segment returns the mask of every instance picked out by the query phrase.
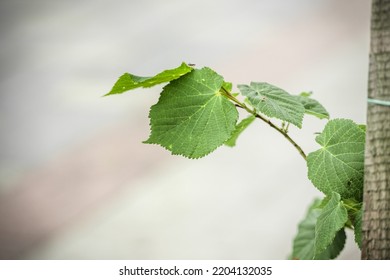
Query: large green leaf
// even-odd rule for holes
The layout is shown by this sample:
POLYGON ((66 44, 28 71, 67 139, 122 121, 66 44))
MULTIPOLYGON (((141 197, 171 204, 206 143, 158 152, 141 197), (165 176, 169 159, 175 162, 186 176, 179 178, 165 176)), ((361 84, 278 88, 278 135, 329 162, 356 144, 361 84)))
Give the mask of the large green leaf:
POLYGON ((308 173, 308 177, 316 187, 327 195, 331 195, 333 191, 339 193, 343 199, 353 198, 360 202, 362 198, 364 167, 364 155, 365 133, 360 127, 351 120, 343 119, 336 119, 328 122, 321 134, 316 137, 316 140, 323 148, 309 154, 307 158, 308 173))
POLYGON ((323 106, 316 100, 311 98, 311 93, 301 93, 300 95, 296 97, 299 102, 303 105, 305 109, 305 113, 308 114, 315 116, 321 119, 325 118, 329 119, 329 114, 323 106))
POLYGON ((172 69, 166 70, 152 77, 142 77, 127 73, 123 74, 117 81, 114 85, 110 92, 105 95, 119 94, 136 88, 143 87, 145 88, 154 86, 158 84, 170 82, 171 81, 177 79, 193 70, 193 68, 189 66, 185 63, 182 63, 179 67, 172 69))
POLYGON ((348 215, 347 210, 344 206, 339 194, 333 191, 331 198, 324 207, 321 212, 317 220, 315 228, 315 254, 318 255, 324 251, 333 241, 338 231, 343 228, 348 219, 348 215))
POLYGON ((252 115, 250 115, 250 116, 244 119, 239 123, 236 126, 236 127, 231 136, 224 144, 230 147, 234 147, 236 144, 237 139, 244 130, 254 121, 256 117, 252 115))
POLYGON ((315 252, 315 244, 316 240, 315 231, 317 221, 322 212, 321 206, 322 202, 317 199, 310 207, 303 221, 299 224, 298 229, 298 233, 294 239, 293 246, 293 251, 290 259, 302 260, 323 259, 333 259, 337 257, 344 247, 345 243, 346 237, 344 229, 341 229, 336 235, 332 243, 328 246, 326 250, 316 255, 315 252))
POLYGON ((267 83, 261 83, 251 82, 250 86, 246 85, 237 85, 242 94, 247 97, 256 110, 270 117, 274 117, 281 120, 291 123, 301 128, 305 109, 303 105, 298 101, 296 97, 277 87, 267 83))
POLYGON ((149 138, 145 143, 158 144, 169 150, 174 154, 179 154, 191 158, 197 158, 202 157, 210 153, 229 139, 235 127, 238 117, 238 113, 236 107, 225 96, 221 95, 220 90, 224 82, 222 77, 207 67, 199 70, 194 70, 178 79, 171 82, 165 86, 157 104, 152 106, 149 114, 151 129, 151 134, 149 138))

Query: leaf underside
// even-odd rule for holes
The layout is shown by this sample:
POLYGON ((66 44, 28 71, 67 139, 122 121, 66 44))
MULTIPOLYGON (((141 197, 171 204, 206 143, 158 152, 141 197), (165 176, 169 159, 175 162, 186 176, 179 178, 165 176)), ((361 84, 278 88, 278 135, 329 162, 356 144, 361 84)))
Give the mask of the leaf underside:
POLYGON ((171 82, 165 86, 157 104, 152 106, 149 114, 151 129, 151 133, 149 139, 144 143, 154 144, 158 144, 172 152, 172 154, 179 154, 189 158, 200 158, 210 153, 229 139, 235 128, 238 117, 238 112, 234 105, 225 97, 220 94, 220 89, 224 82, 222 77, 209 68, 203 68, 194 70, 178 79, 171 82))
POLYGON ((291 123, 300 128, 302 127, 302 122, 305 111, 304 106, 298 101, 296 97, 277 87, 267 83, 263 83, 251 82, 250 86, 246 85, 237 85, 242 94, 247 97, 254 108, 258 111, 270 117, 272 117, 291 123))
POLYGON ((323 148, 309 154, 307 158, 308 173, 308 177, 318 189, 327 195, 331 195, 333 191, 339 193, 342 199, 353 198, 360 202, 362 198, 364 167, 364 154, 365 134, 363 130, 351 120, 343 119, 335 119, 328 122, 321 134, 316 137, 316 140, 323 148))
POLYGON ((154 86, 162 83, 166 83, 171 81, 177 79, 193 70, 193 68, 189 66, 185 63, 182 63, 179 67, 172 69, 166 70, 152 77, 142 77, 127 73, 123 74, 117 81, 114 85, 110 92, 104 96, 116 94, 120 94, 126 91, 142 87, 145 88, 154 86))

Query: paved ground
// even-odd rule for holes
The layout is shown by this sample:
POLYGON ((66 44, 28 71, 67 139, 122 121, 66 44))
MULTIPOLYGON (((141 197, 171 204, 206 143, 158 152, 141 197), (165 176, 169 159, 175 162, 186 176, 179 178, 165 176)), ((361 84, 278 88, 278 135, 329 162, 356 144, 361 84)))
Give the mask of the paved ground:
MULTIPOLYGON (((333 117, 347 117, 361 123, 365 121, 365 104, 369 38, 369 1, 257 1, 253 0, 239 1, 148 1, 12 1, 0 2, 1 61, 0 102, 0 258, 52 259, 283 259, 288 255, 297 224, 314 196, 320 195, 306 178, 305 163, 286 141, 263 124, 257 123, 243 135, 235 149, 223 147, 207 158, 193 161, 171 156, 161 148, 140 143, 148 136, 148 107, 157 101, 159 89, 138 91, 128 95, 101 98, 111 87, 118 76, 127 71, 143 75, 150 75, 167 68, 175 67, 183 61, 210 66, 235 84, 253 81, 267 81, 294 93, 309 89, 327 107, 333 117)), ((303 132, 291 131, 307 152, 317 148, 312 135, 324 125, 323 121, 306 118, 303 132)), ((360 256, 350 237, 346 249, 341 258, 354 259, 360 256)))

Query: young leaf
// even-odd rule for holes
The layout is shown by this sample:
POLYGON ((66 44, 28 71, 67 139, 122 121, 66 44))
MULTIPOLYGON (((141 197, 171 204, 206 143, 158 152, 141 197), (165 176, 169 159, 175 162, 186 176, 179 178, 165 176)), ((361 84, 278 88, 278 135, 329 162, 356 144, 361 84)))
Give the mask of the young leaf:
POLYGON ((353 198, 360 202, 362 198, 364 167, 364 154, 365 134, 363 130, 351 120, 343 119, 336 119, 328 122, 321 134, 316 137, 316 141, 323 147, 315 152, 310 153, 307 157, 308 177, 318 189, 327 195, 332 195, 333 191, 339 193, 342 199, 353 198))
POLYGON ((237 85, 242 94, 247 97, 256 110, 270 117, 274 117, 281 120, 292 123, 301 129, 303 117, 305 110, 304 106, 296 99, 296 97, 277 87, 266 83, 261 83, 251 82, 250 86, 246 85, 237 85))
POLYGON ((224 80, 222 87, 226 89, 227 91, 231 92, 233 87, 232 83, 230 82, 225 82, 224 80))
POLYGON ((305 109, 305 113, 308 114, 315 116, 321 119, 325 118, 329 119, 329 114, 326 110, 317 100, 313 99, 310 97, 311 93, 301 93, 300 95, 296 97, 299 102, 303 105, 305 109))
POLYGON ((244 119, 238 124, 237 123, 236 127, 231 136, 224 144, 230 147, 234 147, 236 145, 236 141, 240 134, 254 121, 256 117, 252 115, 250 115, 250 116, 244 119))
POLYGON ((237 108, 227 98, 220 94, 220 90, 223 83, 223 78, 212 70, 208 68, 203 68, 199 70, 194 70, 178 79, 171 82, 165 86, 157 104, 152 106, 149 114, 151 129, 151 133, 149 139, 144 143, 155 144, 159 144, 172 152, 172 154, 179 154, 189 158, 200 158, 210 153, 229 139, 235 127, 238 116, 237 108))
POLYGON ((331 197, 327 204, 324 207, 320 215, 317 220, 315 228, 315 255, 318 255, 324 251, 333 241, 338 231, 343 228, 348 219, 348 215, 347 211, 342 202, 339 193, 333 192, 331 197))
POLYGON ((309 209, 304 220, 299 224, 298 228, 298 232, 294 240, 293 245, 293 251, 291 259, 307 260, 318 259, 333 259, 337 257, 344 247, 345 243, 346 237, 344 229, 341 229, 336 235, 333 241, 324 251, 319 254, 315 255, 315 229, 318 218, 321 214, 322 210, 323 209, 319 208, 322 203, 320 199, 316 199, 309 209))
POLYGON ((169 82, 178 78, 188 73, 194 69, 183 62, 179 67, 172 69, 166 70, 152 77, 142 77, 127 73, 123 74, 117 81, 114 85, 110 92, 104 96, 115 94, 120 94, 126 91, 141 87, 145 88, 154 86, 158 84, 169 82))

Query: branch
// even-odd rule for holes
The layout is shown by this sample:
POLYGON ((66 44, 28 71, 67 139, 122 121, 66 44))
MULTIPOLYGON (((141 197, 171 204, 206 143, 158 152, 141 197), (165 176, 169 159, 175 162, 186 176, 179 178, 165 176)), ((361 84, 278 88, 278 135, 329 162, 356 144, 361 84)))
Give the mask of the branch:
POLYGON ((306 162, 306 155, 305 153, 299 145, 288 135, 287 130, 281 128, 276 125, 270 120, 266 118, 258 113, 253 109, 250 108, 236 98, 227 90, 223 87, 222 86, 222 91, 221 93, 226 97, 235 103, 236 107, 238 107, 245 110, 259 119, 266 123, 274 129, 276 130, 284 136, 296 149, 299 153, 304 159, 306 162))

